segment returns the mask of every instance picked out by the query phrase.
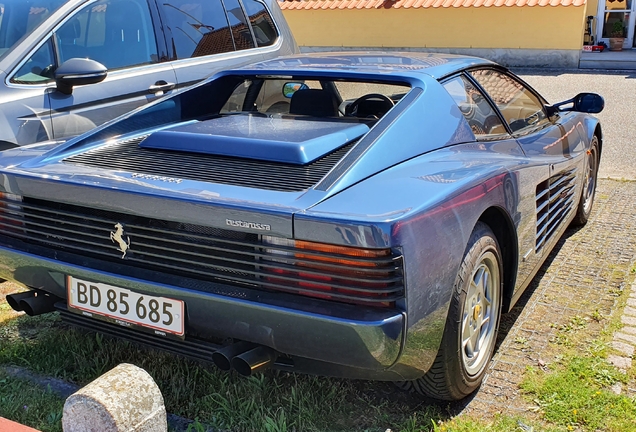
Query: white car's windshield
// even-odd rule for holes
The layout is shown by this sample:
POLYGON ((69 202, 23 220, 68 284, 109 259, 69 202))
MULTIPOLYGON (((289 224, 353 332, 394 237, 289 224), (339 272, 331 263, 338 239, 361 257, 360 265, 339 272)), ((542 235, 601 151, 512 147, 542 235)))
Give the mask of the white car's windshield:
POLYGON ((32 31, 52 13, 68 0, 0 0, 0 58, 22 39, 26 35, 32 31))

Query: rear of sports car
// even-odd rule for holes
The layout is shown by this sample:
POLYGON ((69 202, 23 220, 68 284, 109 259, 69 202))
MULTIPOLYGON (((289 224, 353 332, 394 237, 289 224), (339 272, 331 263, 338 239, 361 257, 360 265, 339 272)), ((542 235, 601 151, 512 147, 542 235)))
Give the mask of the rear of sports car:
MULTIPOLYGON (((432 182, 442 166, 461 166, 452 150, 436 157, 436 152, 475 139, 455 103, 433 77, 412 71, 445 62, 425 57, 407 64, 383 62, 371 72, 357 73, 349 70, 358 58, 319 60, 327 66, 308 65, 301 72, 260 69, 233 71, 124 117, 59 146, 29 146, 0 154, 0 277, 23 283, 30 290, 7 297, 12 307, 32 315, 57 311, 69 323, 207 361, 246 375, 265 367, 345 377, 399 381, 421 378, 433 364, 442 337, 452 286, 470 230, 461 225, 474 215, 462 218, 457 204, 435 208, 442 198, 464 181, 432 182), (345 72, 324 72, 333 61, 342 61, 345 72), (430 153, 433 164, 418 159, 430 153)), ((295 68, 306 59, 288 60, 295 68)), ((460 203, 463 195, 450 192, 460 203)), ((475 204, 464 208, 479 211, 475 204)))
MULTIPOLYGON (((42 197, 25 184, 23 195, 3 194, 0 206, 2 277, 14 279, 33 290, 8 297, 11 305, 32 315, 58 310, 70 322, 99 331, 165 348, 229 368, 233 357, 256 350, 244 363, 237 359, 234 367, 248 376, 257 365, 266 366, 270 361, 281 367, 312 371, 311 360, 334 364, 334 374, 349 375, 337 370, 346 366, 367 369, 371 377, 391 365, 399 352, 404 323, 402 310, 395 304, 404 298, 402 259, 398 250, 347 247, 293 239, 269 233, 269 217, 256 212, 248 217, 234 218, 231 211, 212 207, 208 211, 222 213, 226 228, 168 220, 161 217, 161 211, 154 218, 113 196, 110 205, 72 204, 42 197)), ((182 203, 166 200, 163 206, 186 206, 182 203)), ((145 199, 138 197, 126 197, 140 202, 145 207, 145 199)))
MULTIPOLYGON (((34 315, 56 311, 69 323, 201 359, 247 375, 265 366, 331 375, 394 380, 404 379, 404 374, 392 370, 403 347, 406 326, 404 265, 400 248, 387 242, 348 243, 345 237, 365 234, 363 225, 356 234, 336 220, 328 221, 330 235, 337 232, 341 242, 319 241, 295 235, 294 217, 328 196, 316 187, 344 164, 343 160, 377 122, 377 118, 350 116, 346 118, 302 113, 245 112, 243 107, 223 115, 173 122, 169 127, 143 128, 145 122, 163 121, 187 101, 187 92, 181 100, 171 100, 47 153, 25 148, 4 155, 0 201, 0 277, 23 283, 30 291, 8 296, 12 308, 34 315), (112 133, 130 118, 136 121, 133 133, 112 133)), ((376 110, 383 102, 372 101, 364 106, 376 110)))

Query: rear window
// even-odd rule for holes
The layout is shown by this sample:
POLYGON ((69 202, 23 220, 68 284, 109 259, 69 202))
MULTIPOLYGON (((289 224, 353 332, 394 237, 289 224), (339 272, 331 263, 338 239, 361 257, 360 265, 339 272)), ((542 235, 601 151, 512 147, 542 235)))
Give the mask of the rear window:
POLYGON ((197 122, 212 118, 246 114, 275 118, 304 118, 317 121, 372 124, 387 113, 410 89, 409 84, 402 84, 320 79, 292 76, 264 78, 260 76, 226 75, 213 80, 203 83, 148 107, 97 132, 76 143, 76 145, 106 139, 134 132, 140 135, 154 127, 192 121, 197 122))
POLYGON ((43 22, 56 10, 68 0, 5 0, 0 2, 0 58, 12 49, 23 38, 43 22))
POLYGON ((238 85, 222 109, 221 114, 247 111, 268 114, 288 114, 305 115, 319 117, 354 117, 375 120, 383 116, 410 88, 405 85, 386 84, 351 81, 319 81, 311 79, 247 79, 238 85))

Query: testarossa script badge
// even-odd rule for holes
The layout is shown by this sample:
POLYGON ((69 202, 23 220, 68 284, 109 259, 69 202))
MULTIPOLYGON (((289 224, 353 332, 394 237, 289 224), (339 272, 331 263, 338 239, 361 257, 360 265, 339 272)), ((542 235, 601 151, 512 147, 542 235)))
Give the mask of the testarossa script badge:
POLYGON ((226 219, 226 225, 234 227, 247 228, 259 230, 269 231, 271 230, 271 226, 267 224, 263 224, 245 221, 239 220, 226 219))

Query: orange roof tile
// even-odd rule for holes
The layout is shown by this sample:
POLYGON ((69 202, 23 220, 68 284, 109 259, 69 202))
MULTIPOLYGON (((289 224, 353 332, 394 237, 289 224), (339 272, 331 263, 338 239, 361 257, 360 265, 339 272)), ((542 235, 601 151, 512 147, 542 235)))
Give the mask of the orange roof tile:
POLYGON ((282 9, 287 10, 350 9, 370 9, 427 8, 492 7, 519 7, 572 6, 577 7, 585 5, 586 0, 286 0, 278 1, 282 9))

